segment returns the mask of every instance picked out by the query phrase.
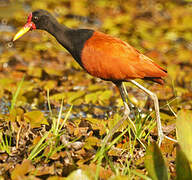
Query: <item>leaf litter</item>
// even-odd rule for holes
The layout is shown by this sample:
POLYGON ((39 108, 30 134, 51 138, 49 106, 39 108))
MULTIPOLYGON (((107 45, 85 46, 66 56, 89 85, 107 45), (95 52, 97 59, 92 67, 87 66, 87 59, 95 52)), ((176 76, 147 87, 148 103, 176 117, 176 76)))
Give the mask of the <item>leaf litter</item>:
MULTIPOLYGON (((71 57, 51 36, 46 33, 36 31, 29 33, 12 46, 7 45, 13 36, 14 31, 6 32, 0 29, 0 177, 7 179, 64 179, 73 179, 77 177, 84 179, 94 179, 97 175, 98 161, 92 161, 102 147, 102 141, 109 130, 123 114, 122 103, 117 90, 111 83, 94 78, 82 71, 78 64, 71 57), (58 127, 63 124, 61 128, 53 130, 53 121, 59 120, 58 127), (64 104, 61 110, 61 100, 64 104), (49 97, 46 96, 49 90, 49 97)), ((30 1, 23 2, 23 7, 11 1, 4 3, 0 8, 0 22, 8 22, 7 26, 16 28, 22 26, 26 20, 26 7, 33 10, 41 8, 46 9, 54 13, 60 21, 68 26, 76 28, 88 27, 97 29, 125 40, 163 66, 167 68, 169 76, 166 80, 166 86, 140 82, 158 94, 161 111, 161 117, 165 133, 173 138, 179 137, 180 147, 176 149, 175 143, 165 139, 160 150, 153 143, 157 138, 157 132, 154 123, 153 105, 151 99, 147 97, 140 91, 126 83, 130 100, 136 108, 132 108, 132 116, 135 120, 135 124, 138 129, 135 136, 127 122, 116 132, 108 146, 109 150, 103 154, 103 158, 99 166, 100 170, 97 176, 101 179, 141 179, 158 178, 160 173, 164 173, 164 179, 182 177, 181 171, 182 163, 185 162, 187 179, 191 176, 190 166, 191 160, 188 149, 190 145, 190 140, 186 140, 189 136, 183 131, 190 120, 192 106, 191 67, 191 44, 192 36, 190 32, 191 28, 191 5, 189 1, 176 2, 166 1, 109 1, 60 1, 54 2, 50 0, 46 1, 30 1), (177 118, 178 134, 177 136, 174 127, 177 118), (158 167, 160 171, 155 171, 157 161, 161 162, 158 167), (154 167, 151 166, 152 161, 155 162, 154 167), (147 154, 145 149, 147 146, 147 154)))

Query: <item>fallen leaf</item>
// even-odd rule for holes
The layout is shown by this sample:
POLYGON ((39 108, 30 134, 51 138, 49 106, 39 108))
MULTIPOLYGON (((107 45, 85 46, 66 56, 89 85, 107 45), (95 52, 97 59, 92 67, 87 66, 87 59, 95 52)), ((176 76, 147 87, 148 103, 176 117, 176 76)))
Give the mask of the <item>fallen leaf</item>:
POLYGON ((43 112, 39 111, 30 111, 32 112, 28 112, 24 114, 24 120, 27 122, 29 122, 32 128, 36 128, 41 127, 42 124, 44 124, 48 125, 47 119, 45 118, 43 112))

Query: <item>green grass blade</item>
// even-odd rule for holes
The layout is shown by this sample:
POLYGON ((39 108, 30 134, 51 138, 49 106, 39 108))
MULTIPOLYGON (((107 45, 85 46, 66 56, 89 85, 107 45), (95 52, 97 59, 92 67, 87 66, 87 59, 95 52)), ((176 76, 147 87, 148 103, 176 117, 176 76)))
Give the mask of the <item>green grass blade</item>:
POLYGON ((147 177, 147 176, 140 173, 135 170, 131 170, 131 173, 143 179, 144 180, 153 180, 151 178, 147 177))
POLYGON ((54 131, 55 133, 53 134, 58 135, 59 127, 59 126, 61 119, 63 107, 63 103, 64 99, 62 97, 62 100, 59 113, 56 124, 56 127, 54 131))
POLYGON ((30 160, 31 160, 42 150, 41 145, 42 145, 44 140, 47 138, 50 133, 50 131, 46 133, 40 140, 35 147, 31 152, 28 158, 30 160))
POLYGON ((69 117, 70 114, 73 107, 73 105, 71 105, 70 108, 67 113, 60 127, 59 128, 60 131, 64 125, 69 117))
POLYGON ((51 117, 53 116, 50 102, 50 98, 49 89, 47 89, 47 97, 48 107, 51 117))
POLYGON ((17 99, 18 96, 21 89, 22 85, 24 81, 24 77, 25 77, 24 75, 20 82, 14 95, 13 96, 11 103, 10 112, 12 111, 15 106, 17 99))

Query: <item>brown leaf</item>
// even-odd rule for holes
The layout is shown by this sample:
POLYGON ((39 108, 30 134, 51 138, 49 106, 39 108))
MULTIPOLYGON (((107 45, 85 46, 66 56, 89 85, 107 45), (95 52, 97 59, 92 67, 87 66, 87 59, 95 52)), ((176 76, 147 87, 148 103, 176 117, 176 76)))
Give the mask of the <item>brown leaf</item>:
POLYGON ((33 172, 34 175, 36 176, 49 175, 53 175, 54 173, 54 165, 50 166, 43 166, 36 168, 33 172))
POLYGON ((35 168, 32 164, 30 160, 25 160, 27 159, 23 160, 22 164, 17 164, 13 171, 11 173, 11 178, 15 180, 20 180, 26 177, 25 176, 25 175, 30 172, 34 170, 35 170, 35 168))

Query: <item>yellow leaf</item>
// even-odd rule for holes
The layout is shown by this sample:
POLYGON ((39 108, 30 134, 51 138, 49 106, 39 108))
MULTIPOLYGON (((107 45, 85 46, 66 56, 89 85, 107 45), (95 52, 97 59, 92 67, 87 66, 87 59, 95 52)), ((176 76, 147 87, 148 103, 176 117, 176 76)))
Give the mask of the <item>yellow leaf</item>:
POLYGON ((188 110, 182 110, 178 112, 178 116, 177 118, 176 125, 178 132, 178 140, 182 150, 183 151, 190 162, 191 164, 192 162, 192 111, 188 110))
POLYGON ((28 112, 24 114, 24 119, 25 121, 30 123, 31 127, 34 128, 41 127, 41 124, 45 124, 48 125, 48 123, 45 117, 44 118, 44 114, 40 111, 30 111, 32 112, 28 112))

